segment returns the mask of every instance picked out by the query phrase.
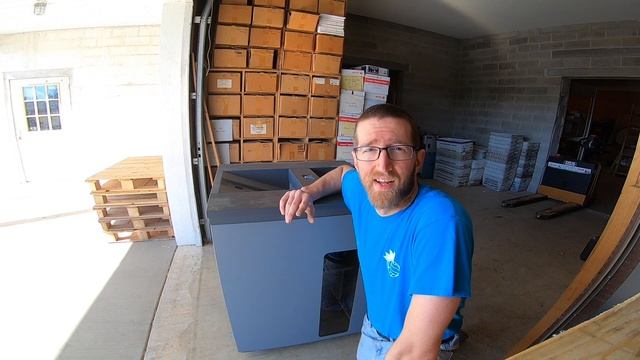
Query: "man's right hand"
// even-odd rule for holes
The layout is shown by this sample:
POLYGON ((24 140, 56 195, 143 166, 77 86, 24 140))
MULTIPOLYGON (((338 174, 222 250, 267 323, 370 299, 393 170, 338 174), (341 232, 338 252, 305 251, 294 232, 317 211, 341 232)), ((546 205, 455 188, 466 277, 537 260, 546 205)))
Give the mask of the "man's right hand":
POLYGON ((314 223, 314 211, 313 198, 309 193, 302 189, 287 191, 281 199, 279 205, 280 213, 284 216, 286 224, 291 222, 295 216, 299 217, 306 213, 308 222, 310 223, 314 223))

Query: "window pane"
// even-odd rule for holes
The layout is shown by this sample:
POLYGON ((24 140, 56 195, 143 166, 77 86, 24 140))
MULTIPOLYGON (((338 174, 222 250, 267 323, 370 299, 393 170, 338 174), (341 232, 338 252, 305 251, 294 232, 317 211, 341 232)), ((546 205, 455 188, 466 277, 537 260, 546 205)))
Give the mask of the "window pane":
POLYGON ((59 101, 57 100, 51 100, 49 101, 50 113, 53 114, 59 114, 59 101))
POLYGON ((47 110, 46 101, 37 101, 37 107, 38 115, 46 115, 48 114, 47 110))
POLYGON ((46 99, 45 85, 39 85, 35 87, 36 89, 36 99, 38 100, 42 100, 46 99))
POLYGON ((25 109, 26 115, 30 116, 35 115, 35 106, 34 102, 25 102, 25 109))
POLYGON ((27 119, 28 127, 28 131, 37 131, 38 129, 36 119, 35 117, 28 117, 27 119))
POLYGON ((61 129, 61 127, 60 116, 53 116, 52 115, 51 120, 52 129, 55 130, 61 129))
POLYGON ((43 130, 49 130, 49 126, 48 117, 46 116, 45 116, 38 117, 38 119, 41 132, 43 130))
POLYGON ((48 85, 47 88, 48 94, 48 98, 51 99, 58 99, 58 85, 48 85))
POLYGON ((30 100, 34 100, 34 91, 33 87, 29 86, 25 87, 23 87, 23 96, 25 101, 30 100))

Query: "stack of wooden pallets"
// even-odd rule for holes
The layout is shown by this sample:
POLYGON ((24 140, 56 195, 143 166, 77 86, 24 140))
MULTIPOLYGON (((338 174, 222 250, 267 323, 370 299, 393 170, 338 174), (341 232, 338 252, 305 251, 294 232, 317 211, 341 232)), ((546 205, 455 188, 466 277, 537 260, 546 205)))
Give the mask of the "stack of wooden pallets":
POLYGON ((130 157, 86 179, 91 188, 91 193, 97 203, 94 207, 99 217, 99 221, 104 231, 112 235, 115 241, 126 240, 136 241, 141 240, 174 238, 174 236, 168 204, 161 157, 130 157))

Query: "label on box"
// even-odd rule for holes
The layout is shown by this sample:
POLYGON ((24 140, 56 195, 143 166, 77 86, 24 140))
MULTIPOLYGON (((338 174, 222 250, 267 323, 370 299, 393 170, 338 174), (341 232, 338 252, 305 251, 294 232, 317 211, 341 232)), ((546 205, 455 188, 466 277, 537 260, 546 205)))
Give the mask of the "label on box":
POLYGON ((364 77, 364 91, 368 93, 373 93, 387 95, 388 93, 390 82, 390 77, 366 74, 364 77))
POLYGON ((355 133, 355 127, 356 123, 355 122, 345 121, 340 120, 338 124, 338 138, 348 138, 352 139, 355 133))
POLYGON ((261 124, 255 125, 257 124, 251 124, 250 127, 250 133, 253 135, 266 135, 267 133, 267 124, 261 124))
POLYGON ((232 79, 218 79, 217 82, 217 88, 222 89, 228 89, 232 88, 232 79))
POLYGON ((364 105, 364 92, 347 90, 342 90, 340 98, 340 111, 339 109, 341 115, 347 115, 360 116, 363 111, 364 105))
POLYGON ((340 80, 338 79, 330 79, 330 85, 337 86, 341 85, 340 84, 340 80))
POLYGON ((325 83, 325 78, 319 77, 314 77, 314 83, 322 85, 326 84, 325 83))

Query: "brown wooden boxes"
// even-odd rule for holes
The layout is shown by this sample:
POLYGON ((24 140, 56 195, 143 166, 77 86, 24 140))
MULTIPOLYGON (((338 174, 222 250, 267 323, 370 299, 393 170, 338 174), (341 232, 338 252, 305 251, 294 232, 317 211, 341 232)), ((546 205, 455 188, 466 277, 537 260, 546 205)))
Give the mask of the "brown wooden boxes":
POLYGON ((215 39, 216 45, 237 46, 247 46, 249 43, 249 28, 247 27, 231 25, 217 25, 216 30, 215 39))
POLYGON ((284 9, 263 7, 254 7, 253 13, 252 26, 258 26, 278 28, 282 28, 284 25, 284 9))
POLYGON ((245 87, 244 89, 246 93, 276 93, 277 89, 277 74, 273 73, 251 72, 245 72, 245 87))
POLYGON ((207 84, 207 88, 209 93, 240 93, 241 89, 241 80, 242 74, 239 72, 212 72, 208 74, 207 84))
POLYGON ((213 66, 216 68, 243 68, 247 66, 247 49, 213 49, 213 66))
POLYGON ((218 19, 218 23, 223 24, 236 24, 247 25, 251 24, 252 12, 252 6, 240 5, 221 4, 219 8, 218 19))
POLYGON ((90 185, 92 194, 96 204, 93 209, 97 212, 102 229, 116 240, 143 240, 160 238, 167 239, 174 238, 167 198, 161 157, 132 157, 124 160, 90 177, 86 180, 90 185))
POLYGON ((288 74, 281 74, 280 87, 280 94, 290 94, 305 95, 309 94, 310 86, 310 77, 306 75, 288 74))

